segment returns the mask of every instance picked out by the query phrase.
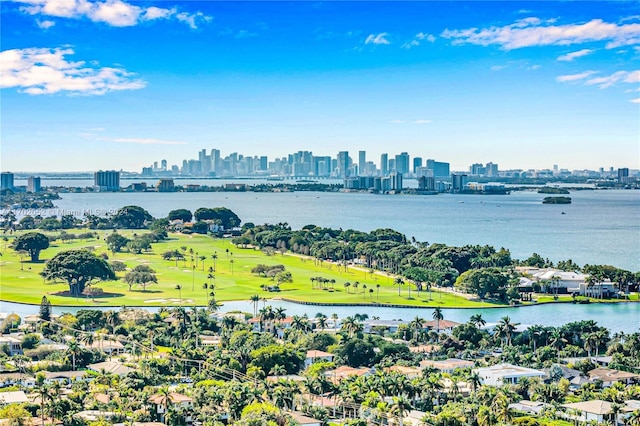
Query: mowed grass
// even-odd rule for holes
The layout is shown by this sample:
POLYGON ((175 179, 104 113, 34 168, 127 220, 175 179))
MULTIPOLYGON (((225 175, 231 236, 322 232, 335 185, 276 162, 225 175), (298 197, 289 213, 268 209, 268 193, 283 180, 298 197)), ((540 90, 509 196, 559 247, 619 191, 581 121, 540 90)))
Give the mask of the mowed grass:
MULTIPOLYGON (((104 239, 112 231, 99 231, 100 239, 76 240, 66 243, 58 240, 40 254, 41 261, 32 263, 27 256, 21 266, 19 255, 10 248, 11 235, 8 242, 0 240, 2 255, 0 259, 0 298, 5 301, 38 304, 44 294, 56 306, 149 306, 206 305, 209 289, 204 289, 202 284, 215 284, 215 297, 217 301, 248 300, 253 294, 268 299, 277 298, 316 303, 339 304, 356 304, 407 305, 425 307, 490 307, 496 304, 472 301, 447 291, 418 294, 413 286, 410 299, 407 285, 401 286, 399 295, 393 276, 379 273, 371 274, 366 270, 354 267, 345 268, 330 262, 316 262, 312 259, 289 254, 268 256, 258 249, 236 247, 227 239, 216 239, 202 235, 170 234, 168 240, 153 244, 151 251, 138 254, 125 252, 114 254, 108 251, 104 239), (93 283, 105 293, 95 297, 72 297, 67 294, 68 284, 61 282, 45 282, 40 275, 46 261, 62 250, 92 248, 96 254, 107 253, 110 261, 117 260, 124 262, 129 269, 144 263, 157 271, 158 284, 150 285, 145 292, 135 285, 131 290, 122 278, 126 272, 118 272, 119 280, 93 283), (275 285, 274 281, 251 273, 251 269, 258 264, 274 265, 282 263, 293 276, 293 283, 283 283, 280 292, 269 292, 261 289, 262 284, 275 285), (179 250, 185 254, 186 261, 162 260, 162 253, 169 250, 179 250), (323 289, 313 288, 310 277, 322 277, 336 282, 323 289), (208 278, 210 268, 215 264, 214 279, 208 278), (349 289, 343 285, 347 282, 353 284, 349 289), (356 290, 353 285, 356 280, 360 284, 356 290), (199 256, 207 257, 203 262, 199 256)), ((131 236, 134 231, 119 231, 122 235, 131 236)), ((70 230, 69 233, 80 233, 82 230, 70 230)))

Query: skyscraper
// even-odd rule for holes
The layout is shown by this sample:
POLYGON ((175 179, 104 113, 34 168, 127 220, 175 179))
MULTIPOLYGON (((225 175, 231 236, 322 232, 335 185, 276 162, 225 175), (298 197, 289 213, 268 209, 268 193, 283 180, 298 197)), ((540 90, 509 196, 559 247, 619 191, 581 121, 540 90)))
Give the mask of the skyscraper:
POLYGON ((29 192, 36 193, 41 191, 41 178, 39 177, 30 176, 28 179, 27 190, 29 192))
POLYGON ((14 174, 10 172, 2 172, 0 175, 0 189, 13 189, 14 185, 14 174))
POLYGON ((359 153, 358 174, 358 175, 363 176, 366 174, 366 151, 361 150, 359 153))
POLYGON ((389 171, 388 163, 388 154, 384 152, 381 156, 381 160, 380 165, 381 176, 385 176, 388 175, 389 171))
POLYGON ((337 178, 345 178, 349 176, 349 168, 350 168, 348 151, 340 151, 337 156, 337 178))
POLYGON ((120 186, 120 172, 116 171, 103 171, 101 170, 94 173, 94 185, 102 191, 115 191, 119 190, 120 186))
POLYGON ((433 177, 450 177, 450 164, 445 162, 439 162, 432 159, 428 159, 426 164, 427 168, 433 170, 433 177))
POLYGON ((410 161, 409 154, 406 152, 402 152, 402 153, 395 156, 395 168, 396 172, 400 173, 405 174, 409 173, 409 165, 410 161))
POLYGON ((414 157, 413 162, 413 166, 412 171, 415 175, 417 173, 417 169, 421 167, 422 167, 423 161, 421 157, 414 157))

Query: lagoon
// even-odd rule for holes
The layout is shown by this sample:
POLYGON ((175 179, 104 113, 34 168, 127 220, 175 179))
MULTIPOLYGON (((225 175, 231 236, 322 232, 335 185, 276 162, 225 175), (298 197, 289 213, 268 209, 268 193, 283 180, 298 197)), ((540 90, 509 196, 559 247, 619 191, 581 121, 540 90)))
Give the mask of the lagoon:
MULTIPOLYGON (((492 308, 443 309, 445 319, 463 323, 473 315, 480 313, 488 324, 497 323, 503 316, 509 316, 512 322, 527 325, 539 324, 546 326, 559 326, 573 321, 592 320, 613 332, 631 333, 640 331, 640 302, 630 303, 599 303, 585 304, 558 303, 522 307, 492 308)), ((270 300, 259 304, 285 308, 287 315, 307 315, 312 318, 319 311, 330 317, 335 312, 341 319, 358 313, 367 314, 370 318, 377 316, 386 320, 395 319, 409 321, 418 316, 428 320, 432 318, 433 308, 397 308, 377 306, 312 306, 278 300, 270 300)), ((21 316, 38 313, 39 306, 0 301, 0 312, 14 312, 21 316)), ((220 312, 238 311, 253 312, 253 304, 249 301, 236 301, 234 302, 224 302, 220 312)), ((53 313, 58 314, 65 312, 73 313, 86 308, 62 307, 52 307, 53 313)), ((154 307, 144 307, 144 309, 154 312, 160 308, 154 307)), ((113 310, 118 308, 106 308, 90 308, 90 309, 113 310)))

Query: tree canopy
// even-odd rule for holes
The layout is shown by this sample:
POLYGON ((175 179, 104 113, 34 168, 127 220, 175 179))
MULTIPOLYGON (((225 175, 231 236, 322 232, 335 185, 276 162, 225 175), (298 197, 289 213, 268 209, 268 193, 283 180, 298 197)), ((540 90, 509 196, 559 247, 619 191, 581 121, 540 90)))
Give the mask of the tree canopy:
POLYGON ((17 237, 16 238, 13 245, 14 250, 19 251, 23 250, 28 252, 31 258, 31 261, 38 261, 40 252, 41 251, 49 247, 49 238, 44 234, 36 232, 29 232, 17 237))
POLYGON ((193 216, 190 210, 184 209, 177 209, 169 212, 167 218, 169 221, 176 220, 181 220, 185 222, 189 222, 191 221, 193 216))
POLYGON ((131 229, 140 229, 145 228, 145 222, 153 220, 153 218, 144 208, 137 206, 126 206, 119 209, 112 218, 113 225, 118 228, 131 229))
POLYGON ((215 208, 200 208, 195 211, 194 216, 197 221, 212 220, 218 223, 226 229, 232 228, 240 225, 241 221, 239 217, 234 212, 227 208, 223 207, 217 207, 215 208))
POLYGON ((65 281, 69 286, 70 291, 73 295, 78 296, 84 291, 85 287, 95 280, 112 280, 116 279, 116 275, 110 265, 106 261, 87 250, 67 250, 59 253, 47 262, 44 269, 41 274, 45 279, 52 280, 59 279, 65 281))

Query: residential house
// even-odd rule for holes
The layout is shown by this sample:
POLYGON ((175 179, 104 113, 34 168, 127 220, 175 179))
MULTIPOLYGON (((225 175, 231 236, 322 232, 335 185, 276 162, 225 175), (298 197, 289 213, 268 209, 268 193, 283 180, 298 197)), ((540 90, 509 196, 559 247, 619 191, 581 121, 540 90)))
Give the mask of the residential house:
POLYGON ((0 373, 0 388, 14 386, 18 386, 31 387, 35 386, 35 380, 32 376, 19 372, 6 372, 4 373, 0 373))
POLYGON ((640 374, 636 374, 618 370, 606 368, 597 368, 588 372, 590 381, 594 381, 598 380, 602 382, 602 387, 609 387, 615 383, 618 382, 625 384, 630 384, 640 382, 640 374))
POLYGON ((406 376, 406 377, 411 379, 422 376, 422 369, 417 367, 402 366, 398 365, 388 367, 383 370, 389 372, 394 372, 399 373, 406 376))
POLYGON ((333 370, 324 371, 324 375, 331 381, 335 384, 339 383, 343 379, 350 376, 366 376, 372 374, 373 370, 365 367, 357 368, 346 366, 341 366, 333 370))
POLYGON ((178 406, 185 415, 185 420, 190 424, 192 420, 191 412, 193 408, 193 399, 187 396, 176 392, 170 392, 168 395, 168 402, 167 400, 167 396, 160 394, 155 394, 149 397, 148 401, 152 406, 152 412, 157 415, 157 416, 161 422, 165 422, 165 418, 169 406, 178 406))
POLYGON ((318 362, 333 362, 334 354, 322 351, 316 350, 310 350, 306 352, 306 357, 304 363, 304 368, 308 368, 312 364, 318 362))
POLYGON ((423 327, 435 331, 439 333, 444 333, 450 335, 455 327, 459 326, 461 323, 444 319, 439 321, 435 320, 428 321, 423 324, 423 327))
POLYGON ((15 404, 28 403, 29 401, 24 391, 10 391, 6 392, 0 392, 0 406, 4 405, 15 404))
POLYGON ((594 422, 600 424, 613 421, 612 403, 607 401, 599 400, 592 400, 566 404, 561 405, 569 411, 567 411, 566 417, 581 422, 594 422))
POLYGON ((120 342, 116 340, 99 340, 97 341, 93 341, 89 348, 95 351, 101 351, 105 353, 110 356, 119 355, 125 353, 125 349, 124 345, 120 342))
POLYGON ((111 361, 106 361, 104 362, 96 363, 87 365, 87 368, 92 371, 100 373, 104 370, 107 373, 116 375, 121 376, 126 376, 128 373, 136 370, 135 368, 129 367, 119 362, 111 361))
POLYGON ((295 411, 289 413, 294 420, 299 424, 302 426, 322 426, 323 422, 320 420, 310 417, 306 416, 302 413, 295 411))
POLYGON ((449 373, 453 373, 454 370, 472 367, 475 365, 474 362, 455 358, 450 358, 448 359, 439 361, 435 360, 426 360, 420 361, 419 365, 423 369, 429 367, 434 368, 442 372, 449 373))
POLYGON ((9 356, 19 355, 23 353, 22 346, 22 336, 15 334, 10 334, 8 335, 0 335, 0 347, 6 346, 9 352, 9 356))
POLYGON ((524 377, 542 379, 545 375, 544 371, 504 363, 488 367, 473 369, 480 377, 482 384, 494 386, 500 386, 504 384, 517 384, 519 380, 524 377))
POLYGON ((69 385, 72 381, 76 380, 80 380, 85 378, 85 371, 63 371, 53 372, 45 371, 41 373, 43 373, 45 378, 45 384, 52 384, 57 382, 62 385, 69 385))

